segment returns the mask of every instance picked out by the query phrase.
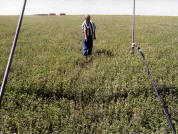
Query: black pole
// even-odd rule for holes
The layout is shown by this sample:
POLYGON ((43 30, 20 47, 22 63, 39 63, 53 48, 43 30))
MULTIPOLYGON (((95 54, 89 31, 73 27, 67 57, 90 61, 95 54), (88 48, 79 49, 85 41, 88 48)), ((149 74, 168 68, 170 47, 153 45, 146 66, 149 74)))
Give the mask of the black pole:
POLYGON ((24 4, 22 10, 21 16, 20 16, 18 24, 15 35, 11 50, 8 61, 6 69, 3 80, 1 87, 0 94, 0 106, 1 104, 4 93, 7 81, 11 66, 13 58, 13 57, 15 50, 18 38, 18 37, 20 30, 23 18, 26 5, 27 0, 24 0, 24 4))

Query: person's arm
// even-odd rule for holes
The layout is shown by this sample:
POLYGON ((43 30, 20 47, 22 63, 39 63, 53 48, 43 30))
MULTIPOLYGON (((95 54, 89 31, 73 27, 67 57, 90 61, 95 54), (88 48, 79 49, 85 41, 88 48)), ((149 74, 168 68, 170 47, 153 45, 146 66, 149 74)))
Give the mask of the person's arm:
POLYGON ((87 31, 88 30, 84 29, 84 33, 85 41, 88 41, 87 35, 87 31))
POLYGON ((87 32, 85 24, 83 22, 82 27, 82 28, 84 35, 85 41, 89 40, 88 39, 87 36, 87 32))
POLYGON ((93 22, 94 30, 94 40, 96 40, 96 32, 95 34, 96 30, 96 27, 94 23, 93 22))
POLYGON ((96 40, 96 35, 94 30, 94 40, 96 40))

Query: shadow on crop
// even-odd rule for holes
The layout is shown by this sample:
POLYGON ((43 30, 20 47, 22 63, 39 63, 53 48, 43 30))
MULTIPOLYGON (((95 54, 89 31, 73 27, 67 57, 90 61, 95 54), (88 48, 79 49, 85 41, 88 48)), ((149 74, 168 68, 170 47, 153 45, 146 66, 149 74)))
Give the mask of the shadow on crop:
POLYGON ((89 57, 78 58, 78 59, 74 61, 74 65, 80 66, 82 68, 86 67, 87 65, 93 62, 93 56, 87 56, 89 57))
MULTIPOLYGON (((61 98, 65 98, 69 100, 79 101, 79 99, 88 103, 95 97, 99 97, 95 94, 99 91, 95 88, 90 88, 83 90, 80 91, 70 87, 65 88, 65 86, 64 84, 60 84, 60 85, 61 86, 54 90, 52 89, 47 89, 44 84, 44 86, 40 86, 44 88, 38 89, 32 89, 34 88, 23 90, 25 89, 16 89, 15 93, 20 94, 36 95, 37 97, 41 97, 45 99, 55 99, 53 98, 60 100, 61 98)), ((122 92, 121 93, 119 88, 117 92, 118 93, 113 93, 109 94, 103 93, 104 89, 105 88, 102 88, 99 94, 103 94, 100 96, 103 100, 101 101, 105 102, 109 102, 113 100, 116 101, 117 101, 118 98, 122 98, 126 99, 129 96, 133 96, 131 97, 137 98, 142 95, 146 98, 150 96, 152 96, 156 97, 154 90, 151 88, 144 88, 132 89, 122 92)), ((158 86, 158 91, 161 98, 165 106, 166 106, 166 97, 170 95, 178 100, 178 88, 176 87, 158 86)))
POLYGON ((83 68, 92 63, 93 63, 93 61, 94 57, 103 56, 110 57, 114 57, 114 55, 112 51, 110 50, 102 49, 99 49, 95 50, 92 54, 92 55, 86 57, 84 56, 81 58, 76 59, 74 62, 74 66, 76 66, 76 65, 81 67, 82 68, 83 68))
POLYGON ((99 49, 94 52, 94 56, 99 56, 103 55, 109 57, 113 57, 114 55, 112 51, 110 50, 103 49, 99 49))

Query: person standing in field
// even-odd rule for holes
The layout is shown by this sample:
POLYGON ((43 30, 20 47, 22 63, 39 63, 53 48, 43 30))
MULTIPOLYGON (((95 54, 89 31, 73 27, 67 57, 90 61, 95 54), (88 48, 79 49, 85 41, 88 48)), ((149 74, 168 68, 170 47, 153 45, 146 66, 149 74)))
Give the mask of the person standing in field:
POLYGON ((83 35, 83 54, 84 56, 88 56, 92 54, 93 44, 93 40, 97 40, 96 39, 95 33, 96 27, 93 21, 91 21, 91 19, 90 15, 86 15, 85 18, 85 20, 82 25, 83 35))

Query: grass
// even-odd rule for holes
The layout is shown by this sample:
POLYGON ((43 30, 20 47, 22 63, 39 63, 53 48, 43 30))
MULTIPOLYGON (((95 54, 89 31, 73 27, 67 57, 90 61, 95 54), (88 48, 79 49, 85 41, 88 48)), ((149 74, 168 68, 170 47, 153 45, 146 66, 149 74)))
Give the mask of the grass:
MULTIPOLYGON (((83 20, 82 16, 49 17, 29 16, 25 16, 22 27, 12 66, 2 104, 0 111, 0 133, 78 133, 86 134, 89 133, 123 133, 127 134, 136 133, 153 133, 157 134, 164 133, 171 133, 170 129, 157 98, 152 88, 144 65, 141 57, 137 51, 133 57, 129 54, 131 43, 131 32, 132 16, 92 16, 97 26, 97 39, 94 43, 93 55, 87 60, 82 56, 82 39, 81 24, 83 20)), ((155 82, 159 91, 161 98, 165 104, 174 126, 178 132, 178 69, 178 39, 177 35, 178 31, 178 17, 158 17, 136 16, 136 41, 142 49, 145 55, 155 82)), ((19 17, 13 16, 0 17, 0 81, 2 81, 17 23, 19 17)))

